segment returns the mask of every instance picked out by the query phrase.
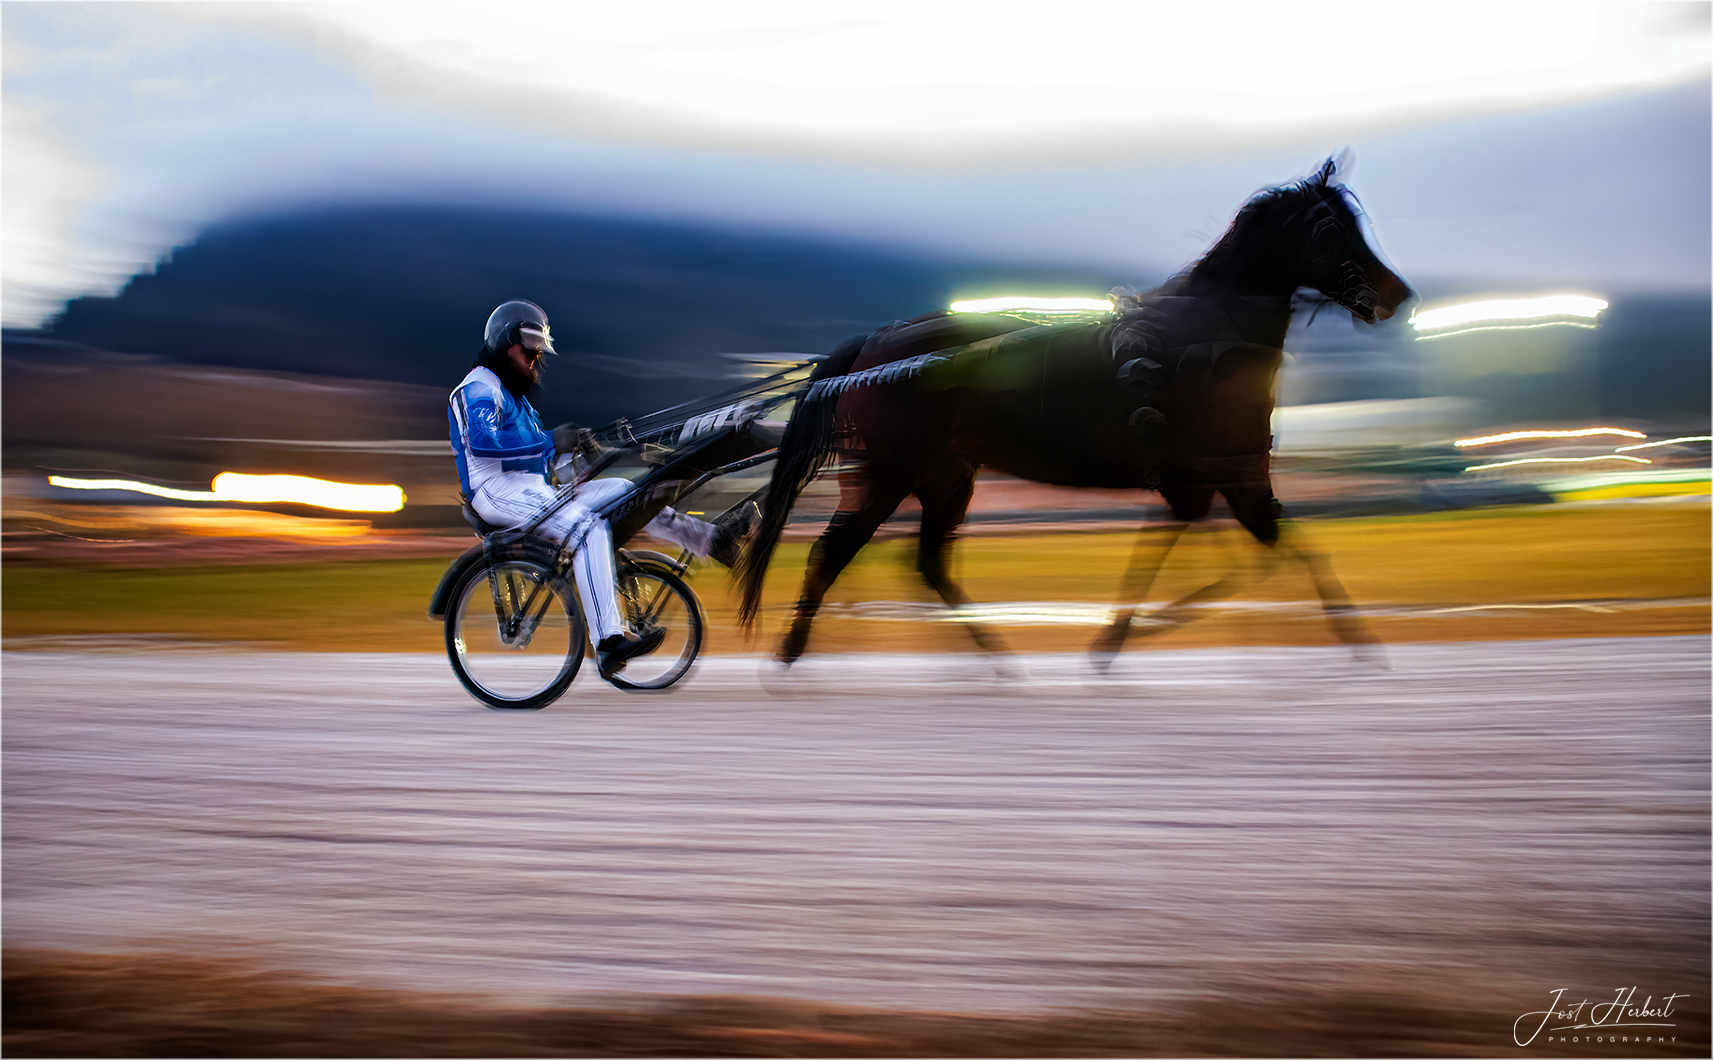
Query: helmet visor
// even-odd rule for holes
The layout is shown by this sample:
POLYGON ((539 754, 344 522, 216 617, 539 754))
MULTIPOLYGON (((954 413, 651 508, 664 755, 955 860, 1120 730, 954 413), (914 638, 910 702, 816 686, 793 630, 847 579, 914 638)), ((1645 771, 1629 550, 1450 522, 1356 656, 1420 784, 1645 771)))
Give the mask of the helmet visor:
POLYGON ((540 354, 557 354, 552 343, 549 326, 525 323, 518 326, 517 333, 517 342, 527 350, 540 354))

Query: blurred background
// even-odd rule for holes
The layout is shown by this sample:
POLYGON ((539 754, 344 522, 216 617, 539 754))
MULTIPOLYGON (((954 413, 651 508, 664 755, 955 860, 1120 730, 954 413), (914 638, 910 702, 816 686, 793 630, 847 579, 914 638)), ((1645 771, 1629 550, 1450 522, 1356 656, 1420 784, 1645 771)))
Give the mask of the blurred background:
MULTIPOLYGON (((1600 312, 1466 330, 1355 326, 1344 313, 1300 314, 1289 341, 1278 435, 1282 495, 1298 514, 1411 511, 1625 491, 1705 492, 1709 399, 1708 4, 1147 4, 831 4, 163 5, 8 4, 5 9, 4 468, 7 555, 187 530, 347 541, 365 535, 460 531, 443 396, 467 368, 492 305, 525 296, 548 308, 562 356, 535 399, 546 421, 599 424, 715 394, 769 363, 825 352, 845 337, 970 296, 1083 294, 1153 286, 1204 251, 1247 197, 1350 148, 1349 182, 1369 212, 1375 241, 1421 296, 1418 309, 1571 293, 1605 302, 1600 312), (208 485, 222 471, 401 486, 403 510, 377 514, 218 499, 208 485), (1513 440, 1462 452, 1453 441, 1511 431, 1595 427, 1632 434, 1513 440), (53 486, 50 477, 154 489, 53 486), (1625 456, 1617 445, 1687 439, 1625 456)), ((1110 516, 1113 498, 1041 495, 989 479, 975 505, 978 521, 1110 516)))

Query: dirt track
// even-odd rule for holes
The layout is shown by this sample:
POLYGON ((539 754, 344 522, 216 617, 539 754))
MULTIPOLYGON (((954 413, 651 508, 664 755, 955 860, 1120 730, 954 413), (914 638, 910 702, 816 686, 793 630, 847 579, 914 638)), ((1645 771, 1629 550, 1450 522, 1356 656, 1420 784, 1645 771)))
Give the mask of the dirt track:
POLYGON ((628 698, 583 674, 568 699, 540 714, 490 714, 463 695, 441 659, 424 655, 5 653, 5 931, 8 945, 220 952, 378 985, 483 991, 532 1002, 609 992, 775 995, 886 1006, 997 1012, 1065 1007, 1150 1008, 1279 988, 1325 990, 1378 977, 1392 988, 1519 1014, 1543 1007, 1556 987, 1604 1000, 1615 986, 1691 994, 1704 1022, 1708 976, 1708 637, 1394 646, 1390 673, 1358 670, 1333 648, 1134 653, 1111 680, 1089 679, 1076 656, 1030 656, 1028 681, 997 679, 977 657, 816 658, 762 692, 753 658, 712 659, 675 695, 628 698))

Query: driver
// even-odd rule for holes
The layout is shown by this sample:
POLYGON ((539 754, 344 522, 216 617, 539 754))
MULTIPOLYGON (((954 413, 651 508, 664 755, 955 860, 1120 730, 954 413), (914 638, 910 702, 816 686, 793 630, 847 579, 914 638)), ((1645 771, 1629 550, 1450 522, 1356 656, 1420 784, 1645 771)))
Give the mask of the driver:
MULTIPOLYGON (((557 461, 588 441, 588 433, 567 424, 548 434, 524 394, 539 382, 542 356, 555 354, 546 313, 531 301, 511 300, 495 308, 486 324, 483 344, 470 371, 449 399, 450 439, 455 452, 463 497, 485 522, 512 527, 527 521, 558 497, 547 477, 557 461)), ((556 542, 568 534, 576 580, 602 674, 617 672, 628 660, 657 648, 665 633, 658 629, 640 637, 623 628, 616 599, 612 535, 607 521, 594 510, 636 488, 624 479, 594 479, 576 486, 576 498, 547 519, 535 532, 556 542)), ((652 535, 730 567, 748 529, 749 505, 726 518, 712 524, 665 508, 644 528, 652 535)))

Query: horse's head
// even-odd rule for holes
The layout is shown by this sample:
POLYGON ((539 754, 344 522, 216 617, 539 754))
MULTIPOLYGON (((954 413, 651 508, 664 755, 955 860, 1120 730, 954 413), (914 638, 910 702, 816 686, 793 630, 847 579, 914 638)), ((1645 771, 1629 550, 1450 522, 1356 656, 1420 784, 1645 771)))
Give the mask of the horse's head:
POLYGON ((1364 236, 1356 200, 1342 184, 1334 182, 1339 164, 1330 158, 1312 177, 1255 195, 1241 210, 1224 236, 1193 269, 1213 285, 1238 294, 1288 294, 1300 287, 1310 287, 1344 306, 1359 319, 1371 323, 1389 318, 1413 291, 1381 261, 1364 236))

